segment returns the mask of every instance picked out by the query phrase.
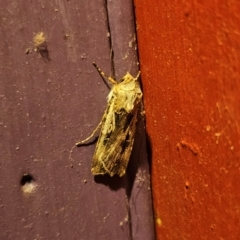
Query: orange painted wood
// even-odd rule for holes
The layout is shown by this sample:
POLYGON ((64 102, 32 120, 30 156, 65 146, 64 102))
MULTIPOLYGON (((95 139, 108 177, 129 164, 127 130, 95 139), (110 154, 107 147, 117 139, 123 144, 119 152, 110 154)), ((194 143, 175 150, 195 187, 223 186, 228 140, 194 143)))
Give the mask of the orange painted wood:
POLYGON ((152 181, 157 239, 237 239, 240 235, 240 92, 240 75, 239 71, 240 57, 240 2, 236 0, 228 1, 167 1, 135 0, 135 5, 140 63, 145 105, 147 130, 151 144, 152 156, 152 181))

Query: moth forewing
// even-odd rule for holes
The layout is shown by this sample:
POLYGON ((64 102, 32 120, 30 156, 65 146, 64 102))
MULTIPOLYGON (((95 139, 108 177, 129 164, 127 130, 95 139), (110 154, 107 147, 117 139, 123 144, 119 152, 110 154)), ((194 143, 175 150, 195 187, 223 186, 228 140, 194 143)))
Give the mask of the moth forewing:
POLYGON ((94 175, 104 174, 108 173, 111 177, 115 174, 119 175, 120 177, 124 175, 126 170, 131 153, 134 141, 134 137, 136 129, 136 125, 139 107, 142 97, 142 92, 137 80, 140 74, 134 79, 128 72, 118 83, 114 84, 108 96, 108 105, 102 120, 102 127, 93 158, 92 168, 91 170, 94 175))

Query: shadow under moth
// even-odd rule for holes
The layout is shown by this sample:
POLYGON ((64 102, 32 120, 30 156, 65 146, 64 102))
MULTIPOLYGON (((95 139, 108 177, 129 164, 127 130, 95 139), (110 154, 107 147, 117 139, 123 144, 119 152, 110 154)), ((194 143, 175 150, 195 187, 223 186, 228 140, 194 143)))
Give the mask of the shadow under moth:
POLYGON ((136 128, 136 124, 141 104, 142 92, 138 80, 140 73, 134 78, 129 72, 118 81, 110 77, 107 77, 94 62, 93 64, 103 78, 108 80, 112 85, 110 92, 107 98, 108 103, 102 119, 97 127, 89 137, 82 141, 76 143, 76 146, 80 146, 84 144, 93 137, 97 130, 101 127, 100 133, 94 154, 92 164, 91 171, 93 175, 101 175, 108 174, 112 176, 116 174, 121 177, 125 174, 126 170, 132 150, 136 128))

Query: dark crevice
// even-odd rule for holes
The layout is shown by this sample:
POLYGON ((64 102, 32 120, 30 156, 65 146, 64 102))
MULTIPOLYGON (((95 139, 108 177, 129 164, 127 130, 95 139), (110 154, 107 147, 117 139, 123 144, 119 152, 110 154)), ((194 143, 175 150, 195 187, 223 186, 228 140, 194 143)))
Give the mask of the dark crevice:
MULTIPOLYGON (((140 71, 140 64, 139 57, 138 46, 138 42, 136 23, 135 9, 134 0, 132 3, 132 13, 134 25, 135 38, 135 42, 136 52, 135 50, 137 57, 138 67, 138 71, 140 71)), ((141 82, 142 81, 139 81, 139 82, 142 90, 141 82)), ((141 80, 141 75, 140 78, 141 80)))
POLYGON ((110 23, 109 15, 108 10, 108 0, 105 0, 105 6, 107 21, 107 27, 109 35, 109 43, 110 53, 111 69, 111 75, 115 80, 115 72, 114 57, 114 52, 112 44, 112 37, 110 23))
POLYGON ((131 216, 131 212, 129 204, 131 204, 129 202, 129 198, 128 201, 128 215, 129 229, 130 235, 129 233, 130 237, 129 235, 130 239, 131 240, 133 240, 132 225, 131 216))

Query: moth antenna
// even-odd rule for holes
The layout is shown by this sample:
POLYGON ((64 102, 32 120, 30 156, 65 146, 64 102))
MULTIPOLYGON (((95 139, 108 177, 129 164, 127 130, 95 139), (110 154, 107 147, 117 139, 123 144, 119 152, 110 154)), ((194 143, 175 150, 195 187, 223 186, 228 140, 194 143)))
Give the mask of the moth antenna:
POLYGON ((107 77, 104 73, 97 65, 95 62, 92 63, 93 65, 97 70, 102 77, 106 79, 113 84, 117 84, 117 82, 111 77, 107 77))
POLYGON ((141 73, 140 71, 139 71, 135 79, 136 81, 138 79, 141 73))

